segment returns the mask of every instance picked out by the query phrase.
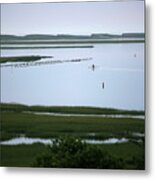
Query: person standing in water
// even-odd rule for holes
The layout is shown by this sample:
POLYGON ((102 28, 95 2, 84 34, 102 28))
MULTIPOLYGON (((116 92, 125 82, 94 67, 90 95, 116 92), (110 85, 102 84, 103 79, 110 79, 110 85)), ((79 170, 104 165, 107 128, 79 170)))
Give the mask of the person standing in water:
POLYGON ((93 72, 95 69, 95 65, 93 63, 92 68, 93 72))
POLYGON ((102 89, 104 89, 104 82, 102 82, 102 89))

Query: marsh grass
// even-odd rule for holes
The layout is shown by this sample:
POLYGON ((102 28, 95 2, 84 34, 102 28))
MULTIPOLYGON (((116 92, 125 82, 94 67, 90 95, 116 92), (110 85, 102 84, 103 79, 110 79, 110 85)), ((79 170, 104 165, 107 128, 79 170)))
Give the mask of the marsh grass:
MULTIPOLYGON (((77 110, 74 106, 73 109, 69 107, 45 107, 37 106, 31 107, 25 105, 13 104, 1 104, 1 141, 6 140, 23 135, 27 137, 54 138, 65 137, 69 137, 85 139, 101 139, 101 140, 114 137, 119 138, 126 137, 132 139, 131 135, 133 132, 137 132, 144 133, 145 127, 145 122, 143 119, 129 118, 109 118, 105 117, 73 116, 63 116, 41 115, 34 114, 28 111, 51 111, 55 110, 67 113, 72 111, 72 113, 91 113, 93 112, 100 113, 104 111, 108 113, 116 111, 114 110, 103 109, 93 108, 86 108, 78 107, 77 110)), ((102 150, 107 153, 111 163, 115 159, 119 160, 118 164, 116 163, 114 167, 119 167, 122 169, 145 169, 145 158, 144 137, 140 143, 136 141, 137 137, 133 137, 135 138, 126 143, 118 144, 87 145, 91 147, 89 150, 90 154, 86 153, 88 157, 92 156, 94 163, 96 156, 94 153, 97 149, 102 155, 102 150), (92 148, 93 152, 91 152, 92 148)), ((43 154, 49 153, 46 145, 36 143, 31 145, 1 145, 1 166, 16 167, 28 167, 33 166, 36 161, 37 157, 43 154)), ((85 166, 94 168, 96 166, 85 166)), ((73 156, 67 156, 69 159, 73 156)), ((70 167, 70 165, 66 165, 66 167, 70 167)), ((113 167, 112 165, 107 167, 113 167)), ((75 165, 76 167, 76 160, 75 165)))
MULTIPOLYGON (((42 144, 36 143, 37 144, 27 145, 18 145, 14 146, 8 145, 1 145, 1 162, 0 166, 13 167, 29 167, 33 166, 34 162, 35 162, 37 157, 42 155, 48 153, 48 148, 47 146, 42 144)), ((144 161, 144 149, 143 144, 138 144, 138 145, 131 142, 127 143, 119 144, 99 145, 90 145, 88 146, 98 147, 102 149, 106 152, 111 156, 118 159, 122 159, 123 165, 122 169, 143 169, 145 168, 144 161), (139 168, 139 164, 141 165, 139 168)))
POLYGON ((18 137, 20 134, 24 134, 29 137, 39 137, 46 138, 58 136, 63 135, 71 135, 83 137, 87 137, 90 136, 89 133, 96 133, 100 137, 99 139, 110 136, 119 137, 123 136, 128 135, 128 132, 132 133, 133 132, 139 132, 144 133, 144 120, 139 119, 127 118, 114 118, 92 117, 76 117, 72 116, 70 117, 60 116, 36 115, 31 113, 13 112, 1 112, 1 140, 9 139, 14 137, 18 137))
POLYGON ((13 62, 27 62, 41 60, 43 58, 52 58, 52 56, 16 56, 14 57, 0 57, 0 63, 13 62))
POLYGON ((1 145, 1 157, 0 166, 13 167, 30 167, 32 163, 35 159, 37 155, 41 154, 42 152, 46 152, 46 146, 42 144, 36 143, 37 144, 27 145, 9 146, 5 145, 1 145))
POLYGON ((24 111, 41 112, 46 112, 59 113, 82 114, 109 114, 130 115, 145 115, 145 113, 144 111, 128 110, 122 110, 111 108, 105 108, 93 107, 89 107, 83 106, 85 107, 75 106, 31 106, 20 104, 15 104, 1 103, 0 106, 1 111, 9 111, 20 112, 24 111))

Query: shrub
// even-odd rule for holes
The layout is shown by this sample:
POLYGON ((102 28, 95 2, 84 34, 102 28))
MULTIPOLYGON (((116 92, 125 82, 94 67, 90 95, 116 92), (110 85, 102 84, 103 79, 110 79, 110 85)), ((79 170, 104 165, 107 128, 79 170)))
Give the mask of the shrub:
POLYGON ((87 168, 92 169, 90 168, 101 169, 122 169, 123 167, 123 161, 120 159, 116 159, 110 155, 100 147, 95 145, 90 145, 83 142, 79 139, 77 139, 70 137, 66 137, 68 138, 61 138, 57 139, 54 141, 52 146, 48 146, 47 152, 43 154, 36 158, 35 162, 33 164, 34 167, 41 167, 70 168, 87 168))

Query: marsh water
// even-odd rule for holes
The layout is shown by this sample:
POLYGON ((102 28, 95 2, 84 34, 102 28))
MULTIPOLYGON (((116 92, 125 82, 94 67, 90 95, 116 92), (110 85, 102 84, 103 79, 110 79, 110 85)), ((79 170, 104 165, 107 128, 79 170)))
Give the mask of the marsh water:
POLYGON ((144 110, 144 43, 118 43, 114 44, 111 43, 107 44, 93 44, 94 48, 76 48, 34 49, 1 49, 1 56, 29 56, 27 55, 53 56, 53 58, 44 60, 67 60, 79 58, 93 58, 89 61, 73 62, 36 66, 21 68, 9 67, 5 68, 1 68, 1 102, 12 102, 33 105, 40 104, 38 105, 75 106, 84 106, 107 107, 122 109, 127 109, 144 110))
POLYGON ((62 113, 46 112, 35 112, 27 111, 23 111, 23 113, 27 113, 39 115, 42 115, 55 116, 71 117, 101 117, 116 118, 134 118, 139 119, 143 119, 146 117, 143 115, 136 115, 120 114, 83 114, 77 113, 79 114, 71 113, 62 113))
MULTIPOLYGON (((35 138, 22 137, 19 137, 15 138, 5 141, 0 142, 0 144, 5 145, 13 145, 28 144, 40 143, 45 144, 53 144, 53 141, 56 139, 51 139, 35 138)), ((110 139, 102 140, 98 140, 88 139, 84 139, 83 142, 90 144, 111 144, 120 143, 124 143, 130 141, 126 138, 120 138, 122 139, 114 138, 108 138, 110 139)))

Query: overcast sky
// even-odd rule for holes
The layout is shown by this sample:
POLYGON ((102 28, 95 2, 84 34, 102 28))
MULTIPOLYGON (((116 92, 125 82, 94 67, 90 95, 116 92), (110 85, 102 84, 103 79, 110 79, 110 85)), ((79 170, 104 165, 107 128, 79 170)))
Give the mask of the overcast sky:
POLYGON ((45 3, 23 4, 2 4, 1 9, 1 34, 13 34, 17 35, 34 34, 80 34, 103 33, 111 33, 120 34, 126 32, 144 32, 144 1, 133 1, 129 1, 105 2, 89 2, 67 3, 45 3))

